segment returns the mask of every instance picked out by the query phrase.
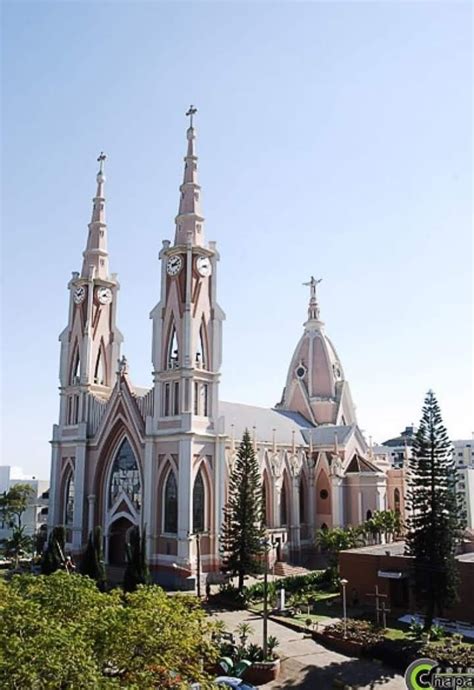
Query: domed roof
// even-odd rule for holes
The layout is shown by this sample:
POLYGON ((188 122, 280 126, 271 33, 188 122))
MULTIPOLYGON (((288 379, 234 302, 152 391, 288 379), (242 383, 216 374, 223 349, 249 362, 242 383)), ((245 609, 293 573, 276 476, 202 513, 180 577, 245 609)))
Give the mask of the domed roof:
POLYGON ((333 344, 324 331, 324 324, 320 319, 319 306, 316 296, 316 287, 319 281, 312 278, 309 284, 311 288, 311 296, 308 311, 308 319, 304 325, 304 332, 298 343, 291 361, 281 402, 278 407, 298 412, 315 424, 356 424, 356 416, 350 393, 349 386, 345 378, 343 368, 333 344))

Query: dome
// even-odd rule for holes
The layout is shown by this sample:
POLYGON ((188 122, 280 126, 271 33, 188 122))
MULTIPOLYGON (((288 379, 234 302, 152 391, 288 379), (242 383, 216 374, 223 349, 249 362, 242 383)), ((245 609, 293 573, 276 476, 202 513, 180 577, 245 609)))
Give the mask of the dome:
POLYGON ((281 402, 277 407, 298 412, 315 424, 339 424, 348 425, 357 423, 348 383, 345 379, 344 370, 333 344, 324 331, 324 324, 319 317, 319 306, 316 299, 316 281, 311 280, 311 297, 308 312, 308 319, 304 325, 304 332, 297 345, 291 361, 281 402))

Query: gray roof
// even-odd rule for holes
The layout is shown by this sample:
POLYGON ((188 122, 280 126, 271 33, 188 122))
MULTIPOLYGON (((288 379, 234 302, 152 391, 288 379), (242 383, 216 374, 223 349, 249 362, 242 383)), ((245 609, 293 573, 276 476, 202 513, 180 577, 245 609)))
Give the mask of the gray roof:
POLYGON ((271 443, 273 439, 273 432, 275 428, 275 440, 277 444, 291 445, 293 438, 292 432, 294 431, 296 444, 310 445, 310 435, 314 447, 333 447, 336 433, 339 445, 344 446, 355 429, 355 425, 338 426, 334 425, 322 425, 316 427, 298 412, 280 409, 274 409, 220 401, 219 406, 219 417, 224 417, 224 433, 229 436, 233 435, 231 425, 234 425, 233 434, 236 439, 240 439, 247 428, 252 435, 254 426, 255 428, 257 441, 271 443))
POLYGON ((235 439, 240 439, 247 428, 252 435, 254 426, 257 441, 271 443, 273 439, 273 430, 275 430, 275 443, 280 444, 291 445, 293 438, 292 432, 295 431, 295 441, 297 445, 307 444, 303 430, 313 428, 311 423, 298 413, 271 409, 237 403, 219 401, 219 417, 224 417, 224 433, 229 436, 234 435, 235 439))
POLYGON ((346 550, 352 553, 376 555, 382 556, 384 555, 397 556, 401 556, 405 555, 405 541, 397 541, 386 544, 377 544, 346 550))

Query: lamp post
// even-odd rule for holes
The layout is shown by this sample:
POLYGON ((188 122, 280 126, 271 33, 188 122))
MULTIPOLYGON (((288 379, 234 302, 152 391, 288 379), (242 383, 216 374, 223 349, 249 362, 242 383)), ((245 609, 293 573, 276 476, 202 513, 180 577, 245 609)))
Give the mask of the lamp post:
POLYGON ((268 634, 268 555, 274 544, 274 542, 267 538, 262 541, 265 555, 264 570, 264 589, 263 612, 263 659, 266 660, 268 651, 268 646, 267 642, 268 634))
POLYGON ((343 626, 344 634, 343 632, 344 639, 347 638, 347 619, 346 596, 346 587, 348 583, 347 579, 343 578, 340 582, 341 585, 343 590, 343 626))

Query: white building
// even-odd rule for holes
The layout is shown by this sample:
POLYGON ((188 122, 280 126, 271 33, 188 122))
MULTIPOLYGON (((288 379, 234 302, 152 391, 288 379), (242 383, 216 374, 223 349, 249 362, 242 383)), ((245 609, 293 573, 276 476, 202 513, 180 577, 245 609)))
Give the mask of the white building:
MULTIPOLYGON (((22 516, 22 523, 25 527, 25 532, 30 536, 34 535, 43 525, 45 529, 47 524, 49 480, 39 480, 34 477, 27 478, 11 476, 15 474, 14 468, 7 466, 0 466, 0 494, 7 492, 14 486, 20 484, 27 484, 32 487, 34 491, 34 495, 29 506, 22 516)), ((0 520, 0 539, 10 538, 11 533, 11 528, 5 523, 0 520)))

